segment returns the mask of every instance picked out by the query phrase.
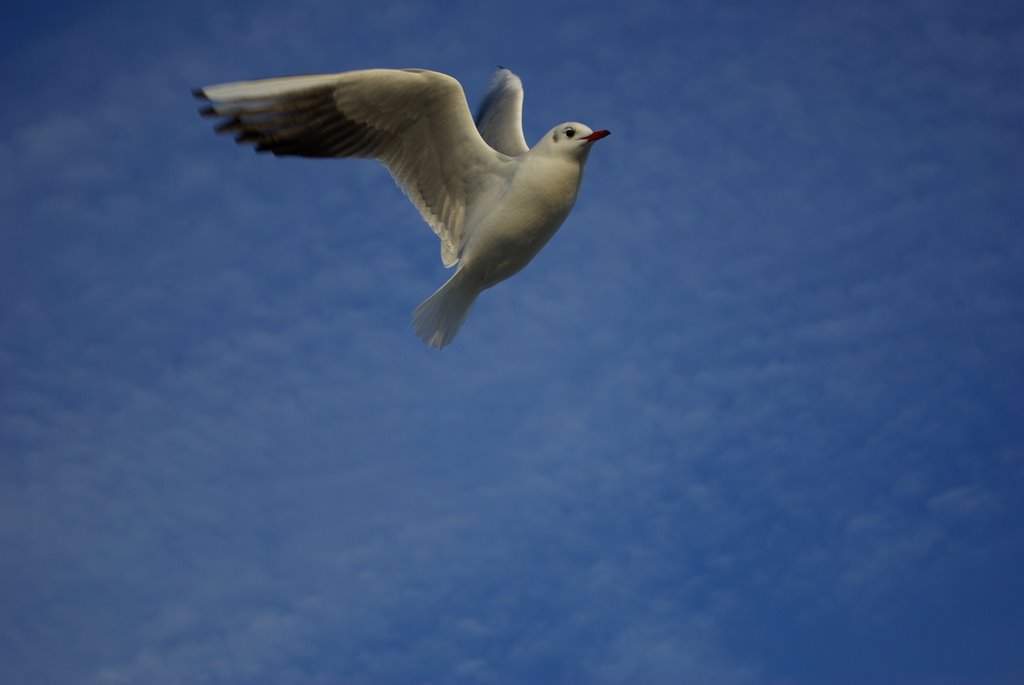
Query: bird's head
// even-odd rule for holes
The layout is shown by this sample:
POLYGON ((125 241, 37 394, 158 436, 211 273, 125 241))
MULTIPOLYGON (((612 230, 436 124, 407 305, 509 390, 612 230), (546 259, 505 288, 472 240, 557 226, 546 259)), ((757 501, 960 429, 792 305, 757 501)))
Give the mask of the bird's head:
POLYGON ((605 130, 593 131, 589 126, 576 122, 568 122, 559 125, 550 130, 542 140, 534 147, 542 147, 551 154, 564 154, 578 157, 583 156, 585 157, 593 143, 609 135, 611 131, 605 130))

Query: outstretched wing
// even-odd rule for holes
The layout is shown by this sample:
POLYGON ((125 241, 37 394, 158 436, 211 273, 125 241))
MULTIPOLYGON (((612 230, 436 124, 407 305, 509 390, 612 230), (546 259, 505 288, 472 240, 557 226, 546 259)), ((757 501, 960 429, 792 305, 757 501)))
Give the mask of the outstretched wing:
POLYGON ((475 129, 462 87, 455 79, 440 73, 422 70, 375 69, 324 75, 281 78, 223 84, 197 89, 193 94, 212 103, 201 111, 202 115, 227 119, 215 128, 219 133, 234 133, 239 144, 253 144, 258 152, 309 157, 372 157, 383 163, 440 239, 442 260, 447 267, 458 261, 468 206, 493 182, 503 177, 509 158, 488 146, 475 129))
POLYGON ((476 124, 483 139, 493 148, 509 156, 517 156, 529 150, 522 129, 522 110, 524 93, 521 81, 514 73, 502 66, 497 70, 492 78, 488 91, 477 113, 476 124))

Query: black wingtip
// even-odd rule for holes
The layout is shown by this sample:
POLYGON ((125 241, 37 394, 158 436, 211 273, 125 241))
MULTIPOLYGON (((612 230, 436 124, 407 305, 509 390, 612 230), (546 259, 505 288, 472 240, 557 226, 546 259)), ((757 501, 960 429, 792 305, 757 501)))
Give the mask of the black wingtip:
POLYGON ((221 134, 240 129, 242 125, 241 119, 237 117, 233 117, 218 125, 214 129, 215 133, 221 134))
POLYGON ((202 88, 193 88, 191 92, 194 98, 203 100, 207 100, 209 99, 202 88))

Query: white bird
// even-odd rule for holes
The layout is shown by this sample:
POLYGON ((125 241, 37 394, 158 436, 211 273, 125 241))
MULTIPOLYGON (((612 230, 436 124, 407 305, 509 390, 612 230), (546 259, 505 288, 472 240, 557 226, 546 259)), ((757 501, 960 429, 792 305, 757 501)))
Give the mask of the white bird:
POLYGON ((194 96, 212 102, 200 112, 205 116, 226 117, 215 131, 235 133, 238 143, 253 144, 258 152, 309 157, 370 157, 382 162, 440 239, 442 263, 447 267, 459 265, 452 278, 413 311, 414 332, 431 347, 442 348, 454 339, 479 294, 523 269, 561 226, 576 201, 583 170, 593 143, 610 134, 573 121, 557 125, 531 148, 526 145, 521 122, 523 95, 521 80, 503 67, 495 74, 475 122, 460 83, 446 74, 418 69, 376 69, 221 84, 194 90, 194 96))

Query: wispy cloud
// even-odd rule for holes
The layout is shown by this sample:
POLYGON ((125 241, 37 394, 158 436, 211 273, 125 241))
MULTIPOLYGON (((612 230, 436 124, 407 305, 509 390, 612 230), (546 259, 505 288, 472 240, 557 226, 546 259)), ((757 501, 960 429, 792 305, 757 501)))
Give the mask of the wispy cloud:
POLYGON ((947 616, 968 609, 988 634, 1020 634, 1015 571, 1020 571, 1020 354, 1020 156, 1019 49, 1010 8, 972 12, 906 3, 831 11, 648 3, 571 22, 539 6, 496 16, 474 5, 440 11, 396 4, 338 11, 328 3, 288 9, 257 3, 237 12, 186 6, 154 18, 101 8, 19 47, 3 73, 25 86, 0 116, 10 134, 0 145, 0 329, 0 546, 0 670, 11 682, 723 682, 1001 682, 1024 672, 1014 649, 994 640, 982 663, 947 616), (453 72, 478 94, 495 62, 517 67, 527 82, 527 132, 576 116, 616 132, 589 166, 576 213, 529 269, 483 297, 456 345, 438 356, 410 333, 409 310, 445 278, 432 237, 381 168, 369 163, 263 159, 218 140, 195 114, 187 89, 205 82, 359 66, 429 66, 453 72), (933 631, 904 630, 922 615, 938 616, 933 631), (855 646, 865 659, 840 674, 855 646), (885 661, 894 644, 907 656, 885 661))

